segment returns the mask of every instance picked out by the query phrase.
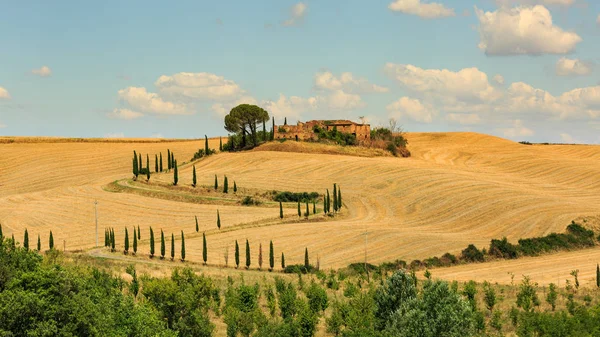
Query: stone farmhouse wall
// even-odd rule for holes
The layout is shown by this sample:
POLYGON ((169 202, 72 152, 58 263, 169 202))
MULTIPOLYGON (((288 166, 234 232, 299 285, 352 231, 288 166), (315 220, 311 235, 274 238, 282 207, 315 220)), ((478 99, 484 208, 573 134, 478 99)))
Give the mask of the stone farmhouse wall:
POLYGON ((359 143, 369 141, 370 139, 370 124, 360 124, 345 120, 311 120, 313 121, 303 122, 298 121, 296 125, 276 125, 274 131, 274 139, 281 139, 300 140, 304 141, 308 140, 317 141, 319 136, 313 131, 316 124, 319 128, 328 130, 329 131, 335 128, 340 132, 354 134, 359 143))

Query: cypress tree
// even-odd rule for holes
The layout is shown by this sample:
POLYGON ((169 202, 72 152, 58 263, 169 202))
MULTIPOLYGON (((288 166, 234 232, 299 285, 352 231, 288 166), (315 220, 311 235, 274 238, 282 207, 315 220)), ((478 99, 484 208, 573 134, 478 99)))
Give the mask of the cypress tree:
MULTIPOLYGON (((141 240, 141 234, 140 227, 138 224, 137 230, 137 234, 138 240, 141 240)), ((134 229, 135 231, 135 228, 134 229)))
POLYGON ((193 187, 196 187, 197 183, 197 178, 195 165, 193 165, 193 187))
POLYGON ((235 251, 234 258, 235 256, 236 269, 239 268, 239 247, 237 239, 235 242, 235 251))
POLYGON ((238 192, 237 191, 237 186, 235 180, 234 182, 233 189, 234 193, 238 192))
POLYGON ((297 206, 297 212, 299 217, 303 216, 301 214, 300 201, 298 201, 297 206))
POLYGON ((109 245, 109 238, 108 229, 105 228, 105 234, 104 243, 104 247, 108 247, 109 245))
POLYGON ((147 179, 149 182, 150 178, 150 176, 151 172, 150 174, 149 160, 149 156, 147 153, 147 161, 146 165, 147 169, 147 179))
POLYGON ((153 258, 155 254, 155 244, 154 235, 152 227, 150 227, 150 258, 153 258))
POLYGON ((316 201, 313 201, 313 214, 316 214, 316 201))
POLYGON ((221 152, 223 151, 222 138, 223 137, 219 137, 220 142, 219 147, 219 151, 221 152))
POLYGON ((134 232, 133 243, 133 254, 136 255, 137 253, 137 234, 134 226, 133 234, 134 232))
POLYGON ((326 204, 327 213, 330 213, 331 209, 330 208, 330 196, 329 191, 327 188, 326 204))
POLYGON ((223 193, 228 193, 228 179, 226 175, 224 178, 223 189, 223 193))
POLYGON ((266 130, 265 121, 263 121, 263 137, 262 135, 263 141, 267 141, 267 137, 266 130))
POLYGON ((29 237, 27 229, 26 228, 24 234, 23 247, 27 250, 29 250, 29 237))
POLYGON ((308 251, 306 247, 305 249, 305 254, 304 261, 304 265, 308 273, 309 269, 309 260, 308 251))
POLYGON ((175 253, 174 238, 174 234, 172 232, 171 245, 171 261, 175 260, 174 259, 175 253))
POLYGON ((164 259, 165 253, 165 244, 164 233, 162 229, 161 230, 161 259, 164 259))
POLYGON ((247 238, 246 241, 246 269, 250 269, 249 268, 251 264, 250 253, 250 248, 249 243, 247 238))
POLYGON ((140 154, 138 154, 139 161, 138 168, 140 171, 143 167, 142 160, 141 152, 140 154))
POLYGON ((309 210, 309 205, 308 201, 306 201, 306 205, 305 216, 306 217, 308 218, 310 213, 309 210))
POLYGON ((218 189, 218 181, 217 176, 215 173, 214 188, 216 192, 218 189))
POLYGON ((124 253, 127 254, 129 249, 129 242, 128 231, 126 227, 125 230, 125 234, 124 249, 124 253))
POLYGON ((287 117, 284 117, 284 125, 287 125, 287 117))
POLYGON ((199 226, 197 216, 195 216, 196 231, 197 233, 199 230, 199 226))
POLYGON ((270 241, 269 256, 269 260, 270 270, 273 270, 274 266, 274 249, 272 240, 270 241))
POLYGON ((274 140, 274 135, 275 125, 275 121, 273 116, 272 118, 272 128, 270 136, 271 136, 271 140, 274 140))
POLYGON ((39 233, 38 235, 37 246, 37 250, 38 252, 41 251, 41 239, 39 233))
POLYGON ((340 189, 338 186, 338 197, 337 195, 338 210, 341 210, 342 206, 341 187, 340 189))
POLYGON ((258 258, 259 270, 263 269, 262 268, 263 257, 262 254, 262 243, 259 243, 259 254, 258 258))
POLYGON ((284 215, 283 212, 282 203, 280 200, 280 219, 283 219, 284 215))
POLYGON ((49 240, 49 248, 50 250, 54 249, 54 241, 52 231, 50 231, 49 240))
POLYGON ((159 156, 155 154, 155 173, 158 173, 159 171, 158 157, 159 156))
POLYGON ((207 136, 205 134, 205 154, 206 156, 210 155, 210 152, 208 140, 207 136))
POLYGON ((203 231, 203 249, 202 253, 204 265, 208 264, 207 263, 207 243, 205 234, 203 231))
POLYGON ((178 170, 177 163, 175 160, 173 164, 174 170, 174 181, 173 185, 175 185, 176 186, 178 182, 178 170))
POLYGON ((221 223, 219 210, 217 210, 217 226, 220 231, 221 225, 221 223))
POLYGON ((335 183, 334 182, 333 189, 333 206, 334 212, 337 212, 338 209, 337 208, 338 203, 337 202, 337 188, 335 183))
POLYGON ((596 276, 596 283, 597 287, 600 287, 600 265, 598 264, 597 263, 596 276))
POLYGON ((185 250, 185 243, 184 234, 182 230, 181 233, 181 261, 184 262, 185 260, 186 253, 185 250))
POLYGON ((116 248, 115 250, 116 243, 115 238, 114 229, 111 229, 111 251, 114 252, 115 252, 116 248))
POLYGON ((2 226, 0 223, 0 241, 3 239, 2 226))
POLYGON ((137 154, 135 150, 134 149, 133 162, 133 173, 136 179, 139 173, 138 163, 137 158, 137 154))
POLYGON ((174 168, 175 166, 175 162, 176 164, 175 160, 173 151, 172 153, 171 151, 171 159, 170 157, 171 163, 171 168, 174 168))
POLYGON ((163 161, 162 152, 160 152, 159 161, 159 166, 160 172, 163 172, 163 161))
POLYGON ((167 151, 167 165, 169 171, 171 168, 171 154, 169 148, 167 151))
POLYGON ((284 254, 282 251, 281 258, 281 265, 282 269, 285 269, 285 259, 284 254))

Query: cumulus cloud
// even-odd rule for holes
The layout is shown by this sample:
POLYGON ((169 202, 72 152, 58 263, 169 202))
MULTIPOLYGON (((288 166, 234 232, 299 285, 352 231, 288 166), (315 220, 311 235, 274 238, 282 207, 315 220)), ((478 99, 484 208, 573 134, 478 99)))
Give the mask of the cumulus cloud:
POLYGON ((366 78, 355 78, 353 74, 349 72, 344 72, 338 77, 329 71, 315 73, 314 84, 315 88, 327 90, 343 90, 350 93, 382 93, 390 91, 385 87, 370 83, 366 78))
POLYGON ((287 117, 299 118, 303 112, 309 111, 315 109, 317 100, 315 97, 305 98, 294 96, 287 97, 281 93, 276 101, 268 100, 262 102, 262 107, 272 115, 278 118, 287 117))
POLYGON ((505 80, 504 81, 504 77, 501 75, 495 75, 493 78, 493 80, 496 84, 501 85, 503 85, 505 80))
POLYGON ((430 105, 424 104, 417 99, 413 99, 408 97, 403 97, 398 100, 388 105, 386 108, 391 118, 395 118, 400 120, 405 117, 414 121, 425 123, 432 123, 434 118, 437 113, 430 105))
POLYGON ((304 19, 308 6, 302 2, 299 2, 292 6, 291 10, 290 11, 290 18, 282 23, 283 26, 292 26, 300 24, 304 19))
POLYGON ((452 16, 456 16, 455 15, 454 9, 447 7, 440 3, 433 2, 429 3, 425 1, 417 0, 396 0, 387 6, 390 10, 403 13, 412 15, 416 15, 422 18, 427 19, 432 19, 452 16))
POLYGON ((534 131, 524 126, 521 120, 517 119, 513 121, 513 126, 510 128, 501 129, 503 132, 504 136, 509 138, 524 137, 528 137, 534 135, 534 131))
POLYGON ((499 6, 511 7, 517 5, 544 5, 548 6, 555 5, 563 6, 567 7, 573 5, 575 2, 575 0, 496 0, 496 4, 499 6))
POLYGON ((555 71, 558 76, 566 76, 589 75, 592 71, 592 64, 578 59, 571 59, 563 57, 558 60, 555 69, 555 71))
POLYGON ((247 104, 256 105, 258 104, 257 100, 253 97, 249 96, 244 96, 234 101, 214 103, 210 108, 219 115, 223 117, 227 114, 236 106, 242 104, 247 104))
POLYGON ((37 75, 41 77, 48 77, 52 75, 52 72, 50 68, 46 66, 42 66, 41 68, 37 69, 33 69, 31 72, 32 74, 37 75))
POLYGON ((356 94, 347 93, 342 90, 336 90, 327 96, 323 97, 318 97, 317 100, 318 103, 325 102, 327 106, 331 109, 338 110, 352 110, 364 107, 366 104, 362 100, 360 96, 356 94))
POLYGON ((473 125, 481 123, 481 120, 478 114, 470 114, 452 113, 448 113, 446 116, 446 121, 453 123, 464 125, 473 125))
POLYGON ((114 119, 132 120, 143 116, 143 113, 142 113, 128 109, 119 108, 115 108, 113 111, 107 114, 108 117, 114 119))
POLYGON ((575 48, 576 44, 582 41, 581 37, 573 32, 567 32, 553 24, 552 17, 548 9, 541 5, 530 7, 500 8, 493 12, 485 12, 475 7, 475 12, 479 22, 479 29, 480 39, 479 48, 489 55, 517 55, 566 54, 572 52, 575 48))
POLYGON ((243 93, 238 84, 231 80, 228 80, 221 76, 209 73, 192 73, 182 72, 170 76, 164 75, 159 77, 155 85, 163 95, 179 96, 193 99, 216 100, 221 100, 221 101, 234 99, 243 93))
POLYGON ((7 90, 5 88, 1 87, 0 88, 0 99, 10 99, 11 97, 7 90))
POLYGON ((119 91, 118 94, 120 101, 125 103, 131 107, 134 111, 138 111, 160 115, 185 115, 193 113, 185 104, 172 102, 163 100, 158 94, 148 92, 144 87, 129 87, 119 91))

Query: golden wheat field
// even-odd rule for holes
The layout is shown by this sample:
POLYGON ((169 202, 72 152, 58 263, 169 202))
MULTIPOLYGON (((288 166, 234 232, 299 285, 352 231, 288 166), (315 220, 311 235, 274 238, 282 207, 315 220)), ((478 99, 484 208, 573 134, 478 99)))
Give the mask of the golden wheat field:
MULTIPOLYGON (((154 154, 171 149, 180 163, 179 172, 180 186, 191 185, 193 167, 189 162, 195 152, 204 146, 204 141, 152 142, 75 142, 17 141, 0 144, 0 219, 5 235, 13 233, 19 241, 26 227, 34 243, 40 234, 43 245, 47 245, 49 229, 53 231, 56 246, 70 250, 91 248, 95 245, 94 200, 98 201, 98 216, 101 246, 104 227, 114 227, 120 245, 125 227, 141 226, 142 234, 139 251, 145 255, 148 251, 148 226, 164 230, 168 237, 174 232, 178 243, 182 229, 186 235, 186 252, 189 260, 201 261, 202 235, 195 232, 194 216, 198 217, 201 232, 206 231, 209 263, 223 265, 225 249, 229 250, 229 266, 233 263, 233 243, 238 239, 242 252, 247 238, 252 250, 252 266, 257 267, 258 245, 263 245, 264 265, 268 264, 268 243, 273 241, 277 258, 284 251, 287 264, 303 262, 304 248, 308 248, 313 263, 319 257, 321 268, 339 267, 365 259, 365 230, 367 234, 367 260, 371 263, 400 259, 406 260, 421 259, 449 252, 457 253, 471 243, 484 248, 491 239, 506 236, 513 242, 520 238, 562 232, 573 218, 600 215, 600 146, 570 145, 524 145, 496 137, 474 133, 408 133, 411 158, 371 157, 257 150, 241 153, 223 153, 195 162, 199 184, 212 185, 216 173, 221 181, 224 175, 242 187, 262 190, 315 191, 322 194, 336 182, 341 188, 345 208, 341 217, 329 221, 285 223, 278 220, 279 208, 229 205, 196 204, 107 191, 105 187, 113 181, 131 178, 131 159, 134 150, 145 155, 150 154, 150 167, 154 168, 154 154), (216 209, 220 211, 223 230, 216 230, 216 209)), ((560 253, 537 258, 499 262, 500 268, 484 269, 478 264, 435 270, 434 275, 460 279, 480 272, 479 277, 506 282, 508 273, 531 274, 542 265, 537 259, 551 265, 555 274, 564 279, 578 261, 600 262, 600 248, 572 253, 560 253)), ((152 176, 151 182, 172 182, 172 172, 152 176)), ((291 218, 297 210, 288 207, 285 214, 291 218)), ((211 147, 218 148, 218 139, 210 139, 211 147)))

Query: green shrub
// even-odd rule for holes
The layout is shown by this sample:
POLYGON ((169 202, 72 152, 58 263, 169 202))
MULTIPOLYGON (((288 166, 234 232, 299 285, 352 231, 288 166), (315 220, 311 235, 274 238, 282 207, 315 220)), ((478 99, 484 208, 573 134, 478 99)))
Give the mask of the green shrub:
POLYGON ((280 192, 277 192, 273 198, 274 201, 281 202, 299 202, 303 203, 316 201, 320 198, 319 193, 315 192, 295 192, 284 191, 280 192))
POLYGON ((471 243, 468 247, 461 252, 461 259, 462 259, 469 262, 482 262, 484 261, 484 257, 483 253, 472 244, 471 243))
POLYGON ((492 239, 490 245, 489 249, 488 254, 499 258, 510 259, 514 259, 518 257, 517 246, 514 245, 508 242, 506 236, 502 240, 492 239))
POLYGON ((258 200, 257 200, 250 196, 246 196, 242 199, 241 204, 245 206, 259 205, 262 203, 258 200))
POLYGON ((284 268, 283 272, 285 273, 292 274, 305 274, 310 273, 316 270, 313 265, 309 265, 307 269, 304 264, 300 265, 301 264, 294 264, 292 265, 288 265, 284 268))

